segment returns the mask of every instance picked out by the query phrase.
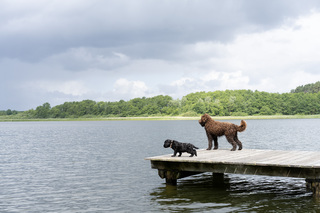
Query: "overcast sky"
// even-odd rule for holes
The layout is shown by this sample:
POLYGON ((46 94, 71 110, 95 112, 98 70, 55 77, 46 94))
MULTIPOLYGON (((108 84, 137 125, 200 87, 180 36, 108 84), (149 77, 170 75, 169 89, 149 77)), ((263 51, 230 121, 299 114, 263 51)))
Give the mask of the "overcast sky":
POLYGON ((246 89, 284 93, 301 85, 320 81, 320 1, 316 0, 242 0, 83 0, 0 0, 0 110, 28 110, 48 102, 53 106, 69 101, 79 101, 87 99, 98 101, 110 101, 129 100, 136 97, 150 97, 158 95, 169 95, 175 99, 192 92, 234 89, 246 89))

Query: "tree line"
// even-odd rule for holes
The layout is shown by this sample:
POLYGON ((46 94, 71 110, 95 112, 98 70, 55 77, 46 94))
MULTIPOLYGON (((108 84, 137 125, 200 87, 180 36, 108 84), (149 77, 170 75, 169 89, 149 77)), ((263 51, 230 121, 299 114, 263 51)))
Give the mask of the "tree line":
POLYGON ((198 92, 189 94, 179 99, 174 99, 169 96, 165 96, 161 95, 148 98, 144 97, 140 98, 135 98, 128 101, 121 100, 114 102, 98 102, 91 100, 85 100, 77 102, 68 102, 52 107, 47 103, 30 110, 24 112, 10 111, 12 110, 1 111, 0 115, 18 115, 25 118, 69 118, 92 117, 134 117, 157 116, 196 116, 207 113, 213 116, 235 116, 258 115, 294 115, 298 114, 305 115, 311 115, 320 114, 320 82, 317 83, 298 87, 290 92, 281 94, 247 90, 233 90, 206 92, 198 92))
POLYGON ((144 97, 140 98, 136 98, 128 101, 121 100, 117 102, 97 102, 90 100, 86 100, 78 102, 66 102, 63 104, 51 107, 49 103, 45 103, 35 109, 24 112, 25 116, 29 118, 68 118, 91 117, 99 116, 108 117, 160 116, 197 116, 201 114, 208 113, 214 116, 235 116, 258 115, 294 115, 298 114, 309 115, 320 114, 320 93, 286 93, 282 94, 245 90, 227 90, 225 91, 203 92, 192 93, 185 96, 181 99, 174 100, 172 97, 161 95, 149 98, 144 97))
POLYGON ((299 92, 308 93, 316 93, 320 92, 320 81, 318 81, 318 82, 310 84, 303 85, 299 86, 295 89, 291 90, 291 93, 301 93, 299 92))

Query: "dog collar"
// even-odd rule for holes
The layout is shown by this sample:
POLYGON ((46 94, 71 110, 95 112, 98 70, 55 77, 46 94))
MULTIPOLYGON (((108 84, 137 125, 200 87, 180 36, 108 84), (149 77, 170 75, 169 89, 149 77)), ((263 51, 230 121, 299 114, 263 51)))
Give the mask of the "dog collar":
POLYGON ((173 140, 171 140, 170 147, 171 148, 172 148, 173 140))

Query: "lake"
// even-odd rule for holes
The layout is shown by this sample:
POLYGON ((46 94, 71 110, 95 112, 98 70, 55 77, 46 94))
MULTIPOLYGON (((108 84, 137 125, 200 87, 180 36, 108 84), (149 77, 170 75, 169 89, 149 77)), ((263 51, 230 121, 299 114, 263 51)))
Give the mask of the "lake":
MULTIPOLYGON (((177 186, 166 186, 163 180, 144 158, 158 155, 171 154, 173 150, 163 148, 164 140, 169 139, 192 143, 200 148, 207 148, 207 141, 205 130, 195 121, 77 121, 59 122, 10 122, 0 123, 0 212, 162 212, 320 212, 320 201, 313 198, 312 193, 305 189, 305 179, 261 176, 238 175, 228 174, 225 179, 225 185, 216 187, 209 172, 179 180, 177 186)), ((320 119, 283 119, 278 120, 247 120, 247 131, 237 134, 242 142, 244 149, 299 150, 320 151, 319 127, 320 119)), ((232 148, 225 138, 221 137, 219 141, 219 148, 232 148)), ((229 120, 234 123, 240 124, 240 120, 229 120)))

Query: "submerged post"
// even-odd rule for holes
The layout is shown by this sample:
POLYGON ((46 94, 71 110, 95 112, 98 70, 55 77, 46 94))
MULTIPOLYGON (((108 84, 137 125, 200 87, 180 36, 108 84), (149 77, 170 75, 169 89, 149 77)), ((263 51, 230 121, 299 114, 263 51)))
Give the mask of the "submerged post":
POLYGON ((177 181, 178 179, 194 175, 201 173, 203 172, 182 171, 176 170, 170 170, 158 169, 158 174, 163 180, 165 177, 166 181, 166 184, 175 186, 176 184, 177 186, 177 181))
POLYGON ((221 186, 224 185, 224 173, 212 173, 213 184, 217 186, 221 186))
POLYGON ((306 179, 306 183, 307 189, 311 190, 313 192, 313 196, 317 198, 320 198, 320 179, 306 179))
POLYGON ((159 168, 158 172, 159 176, 163 179, 164 177, 166 180, 166 184, 171 185, 175 185, 173 186, 177 185, 177 179, 178 179, 180 175, 179 171, 165 170, 160 170, 159 168))

